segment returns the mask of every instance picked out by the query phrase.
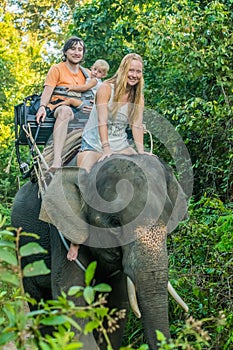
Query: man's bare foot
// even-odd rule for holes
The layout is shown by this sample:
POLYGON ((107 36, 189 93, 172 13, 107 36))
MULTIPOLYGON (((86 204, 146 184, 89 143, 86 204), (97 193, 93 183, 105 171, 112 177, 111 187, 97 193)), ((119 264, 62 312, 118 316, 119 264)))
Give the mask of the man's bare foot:
POLYGON ((59 168, 62 166, 62 160, 60 159, 56 160, 55 159, 50 167, 49 166, 48 172, 52 172, 53 173, 59 168))
POLYGON ((76 260, 78 255, 79 245, 78 245, 71 243, 69 250, 67 254, 67 259, 71 261, 76 260))

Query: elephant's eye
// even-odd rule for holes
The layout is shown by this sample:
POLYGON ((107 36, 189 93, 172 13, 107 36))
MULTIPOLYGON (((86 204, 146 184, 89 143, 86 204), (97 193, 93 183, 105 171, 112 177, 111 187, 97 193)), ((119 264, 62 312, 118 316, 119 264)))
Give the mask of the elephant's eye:
POLYGON ((111 227, 120 227, 121 225, 121 224, 118 218, 113 216, 111 216, 109 222, 111 227))

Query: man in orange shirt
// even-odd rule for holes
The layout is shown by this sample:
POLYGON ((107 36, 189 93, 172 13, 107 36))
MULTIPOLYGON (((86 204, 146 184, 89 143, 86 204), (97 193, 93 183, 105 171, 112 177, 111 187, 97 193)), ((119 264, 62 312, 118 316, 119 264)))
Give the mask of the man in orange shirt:
MULTIPOLYGON (((63 61, 52 66, 49 71, 45 80, 43 92, 41 96, 41 103, 36 115, 37 123, 44 122, 46 115, 46 108, 49 103, 56 104, 69 98, 65 92, 70 86, 85 84, 86 78, 90 76, 90 71, 81 67, 80 64, 83 60, 85 52, 85 45, 82 39, 74 36, 68 39, 65 43, 63 49, 63 61)), ((50 167, 50 171, 54 171, 62 165, 62 161, 61 156, 67 133, 69 122, 74 119, 74 115, 77 110, 75 107, 66 105, 60 105, 54 109, 54 116, 56 120, 53 133, 54 153, 54 158, 52 166, 50 167)), ((89 115, 91 107, 86 106, 86 119, 82 127, 84 127, 89 115)))

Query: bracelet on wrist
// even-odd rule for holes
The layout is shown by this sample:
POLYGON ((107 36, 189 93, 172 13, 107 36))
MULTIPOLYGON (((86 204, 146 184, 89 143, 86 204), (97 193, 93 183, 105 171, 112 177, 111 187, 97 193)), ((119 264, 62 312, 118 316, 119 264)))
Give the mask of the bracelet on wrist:
POLYGON ((105 142, 102 144, 102 148, 109 147, 110 146, 109 142, 105 142))

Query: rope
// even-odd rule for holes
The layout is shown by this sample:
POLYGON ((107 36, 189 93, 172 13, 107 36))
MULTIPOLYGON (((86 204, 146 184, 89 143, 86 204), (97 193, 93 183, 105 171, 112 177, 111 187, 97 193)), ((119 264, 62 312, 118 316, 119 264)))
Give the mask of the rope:
POLYGON ((150 137, 150 152, 152 155, 153 151, 153 140, 152 133, 147 129, 145 124, 143 124, 144 130, 145 135, 147 133, 148 133, 150 137))

